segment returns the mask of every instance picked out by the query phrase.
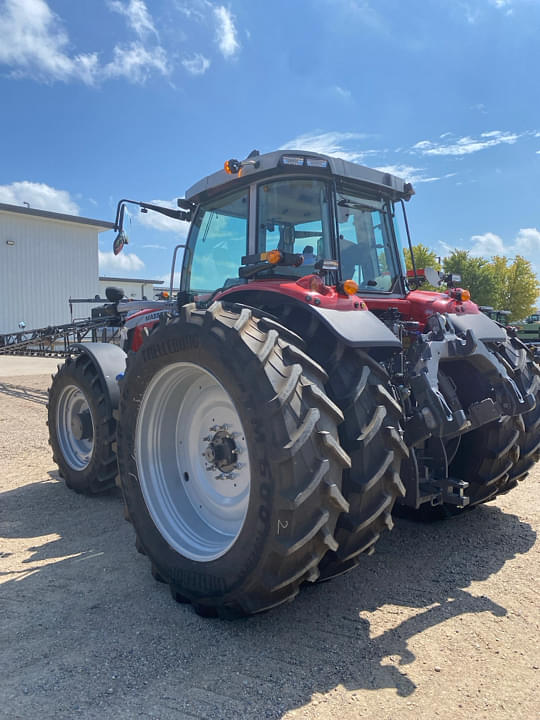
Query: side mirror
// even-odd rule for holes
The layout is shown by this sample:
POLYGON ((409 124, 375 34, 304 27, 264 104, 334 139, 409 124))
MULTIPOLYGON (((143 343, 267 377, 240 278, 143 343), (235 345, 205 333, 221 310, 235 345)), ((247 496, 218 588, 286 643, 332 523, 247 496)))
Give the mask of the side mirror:
POLYGON ((113 249, 114 255, 118 255, 122 250, 125 244, 128 244, 128 238, 125 232, 122 229, 117 235, 114 241, 113 245, 113 249))

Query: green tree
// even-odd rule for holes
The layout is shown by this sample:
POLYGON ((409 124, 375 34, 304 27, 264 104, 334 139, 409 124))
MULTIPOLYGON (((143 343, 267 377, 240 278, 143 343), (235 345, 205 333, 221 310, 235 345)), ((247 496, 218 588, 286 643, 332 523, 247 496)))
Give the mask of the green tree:
MULTIPOLYGON (((418 244, 413 246, 414 259, 417 270, 430 267, 440 271, 440 265, 437 259, 436 253, 423 244, 418 244)), ((404 252, 406 268, 412 271, 413 267, 410 250, 408 248, 404 248, 404 252)))
MULTIPOLYGON (((502 256, 496 256, 491 259, 473 256, 468 250, 453 250, 442 262, 445 273, 461 274, 461 281, 457 285, 470 291, 472 300, 479 305, 491 306, 497 310, 510 310, 509 321, 521 320, 534 312, 540 292, 540 283, 529 261, 519 255, 512 259, 502 256)), ((435 251, 422 244, 412 246, 417 270, 429 267, 441 270, 435 251)), ((409 249, 403 249, 407 270, 412 270, 411 254, 409 249)), ((419 287, 426 290, 444 291, 444 287, 438 288, 424 283, 419 287)))
POLYGON ((468 250, 453 250, 449 256, 444 258, 443 263, 444 271, 461 275, 461 281, 456 284, 470 291, 472 300, 477 304, 501 308, 498 305, 498 278, 490 261, 484 258, 472 256, 468 250))
POLYGON ((512 313, 509 317, 509 321, 521 320, 534 312, 540 291, 540 283, 529 261, 518 254, 512 261, 505 257, 497 256, 492 259, 492 271, 496 279, 496 290, 494 306, 500 309, 508 310, 512 313))

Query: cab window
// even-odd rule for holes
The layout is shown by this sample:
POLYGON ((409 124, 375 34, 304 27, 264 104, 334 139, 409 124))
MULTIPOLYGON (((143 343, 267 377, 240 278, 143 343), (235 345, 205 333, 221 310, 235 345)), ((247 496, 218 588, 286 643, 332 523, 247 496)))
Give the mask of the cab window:
POLYGON ((267 182, 258 187, 257 253, 260 253, 275 249, 288 253, 302 254, 305 260, 300 267, 279 267, 279 274, 300 276, 314 272, 315 263, 323 259, 332 259, 331 242, 332 235, 328 184, 320 180, 297 178, 267 182))
POLYGON ((189 242, 191 257, 189 288, 192 292, 199 293, 211 292, 238 280, 238 272, 242 258, 247 252, 248 214, 248 190, 243 191, 212 202, 200 209, 194 221, 189 242))

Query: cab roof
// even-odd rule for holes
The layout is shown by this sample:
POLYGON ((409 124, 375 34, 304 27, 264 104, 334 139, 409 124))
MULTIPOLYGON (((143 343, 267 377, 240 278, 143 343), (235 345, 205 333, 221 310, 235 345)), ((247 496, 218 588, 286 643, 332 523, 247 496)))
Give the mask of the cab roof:
POLYGON ((307 174, 328 175, 354 182, 362 183, 392 199, 397 200, 402 198, 407 199, 413 194, 412 186, 394 175, 331 156, 304 150, 279 150, 264 154, 250 153, 249 161, 255 161, 258 166, 248 165, 243 167, 241 173, 230 175, 223 169, 207 176, 190 187, 186 192, 186 199, 198 203, 227 189, 234 189, 235 185, 241 186, 257 179, 279 174, 307 174), (318 159, 327 163, 325 167, 313 167, 283 164, 283 157, 291 158, 318 159))

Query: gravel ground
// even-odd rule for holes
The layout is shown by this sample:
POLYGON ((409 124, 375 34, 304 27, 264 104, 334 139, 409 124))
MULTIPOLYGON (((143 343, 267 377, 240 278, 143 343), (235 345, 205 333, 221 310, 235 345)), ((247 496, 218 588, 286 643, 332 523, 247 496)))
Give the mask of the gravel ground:
POLYGON ((122 518, 121 500, 117 492, 90 499, 69 491, 59 479, 47 445, 45 401, 49 366, 37 360, 18 373, 12 358, 0 360, 0 524, 0 716, 7 718, 191 719, 286 718, 467 719, 540 718, 539 557, 536 533, 540 522, 539 469, 509 495, 449 522, 421 526, 402 519, 355 572, 320 586, 308 587, 294 603, 264 615, 234 622, 201 619, 188 607, 174 603, 165 587, 152 580, 147 559, 135 552, 133 529, 122 518))

